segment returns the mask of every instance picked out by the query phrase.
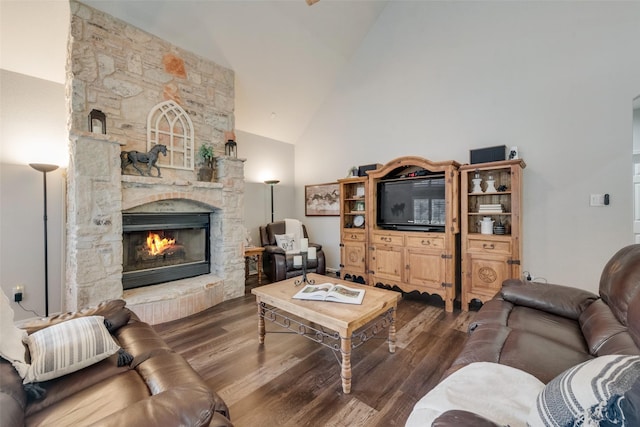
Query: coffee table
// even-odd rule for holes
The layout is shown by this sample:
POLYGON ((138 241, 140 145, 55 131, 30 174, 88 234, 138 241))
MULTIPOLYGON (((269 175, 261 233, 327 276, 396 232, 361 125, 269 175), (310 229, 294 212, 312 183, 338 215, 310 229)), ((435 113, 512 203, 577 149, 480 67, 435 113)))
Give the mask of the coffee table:
POLYGON ((294 286, 295 278, 252 289, 258 306, 258 319, 259 343, 264 345, 265 335, 265 319, 300 335, 304 336, 341 354, 340 362, 343 393, 349 394, 351 390, 351 351, 363 344, 384 329, 388 327, 388 341, 390 354, 395 352, 396 331, 395 326, 397 303, 401 297, 400 293, 363 285, 313 273, 306 275, 317 284, 328 283, 340 283, 352 288, 362 288, 367 289, 361 305, 319 301, 313 301, 293 299, 293 295, 299 291, 303 285, 294 286))

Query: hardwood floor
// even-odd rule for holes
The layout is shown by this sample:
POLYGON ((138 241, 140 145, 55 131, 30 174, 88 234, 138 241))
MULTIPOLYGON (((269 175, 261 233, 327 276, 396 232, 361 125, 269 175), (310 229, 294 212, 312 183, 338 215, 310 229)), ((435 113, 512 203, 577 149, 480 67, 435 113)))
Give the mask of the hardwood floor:
MULTIPOLYGON (((342 394, 338 357, 329 349, 295 334, 281 333, 267 333, 264 345, 258 345, 257 308, 250 289, 258 284, 255 274, 248 279, 245 296, 228 301, 186 318, 155 326, 158 333, 200 373, 211 387, 228 403, 233 424, 238 427, 305 426, 403 426, 415 403, 434 386, 459 352, 466 337, 466 328, 474 313, 445 313, 443 309, 406 296, 399 302, 397 316, 397 348, 394 354, 389 353, 386 339, 372 339, 352 352, 352 389, 349 395, 342 394)), ((267 331, 282 331, 278 326, 267 323, 267 331)))

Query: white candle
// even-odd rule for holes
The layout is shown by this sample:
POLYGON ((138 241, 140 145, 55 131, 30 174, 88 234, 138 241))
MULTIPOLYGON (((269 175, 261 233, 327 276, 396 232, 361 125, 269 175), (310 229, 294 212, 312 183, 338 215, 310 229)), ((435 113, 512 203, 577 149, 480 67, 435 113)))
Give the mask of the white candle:
POLYGON ((300 255, 296 255, 293 257, 293 261, 294 267, 301 267, 302 265, 302 256, 300 255))
POLYGON ((311 260, 315 260, 316 258, 316 247, 309 247, 308 250, 308 259, 311 260))
POLYGON ((302 238, 300 242, 300 251, 303 252, 307 252, 309 248, 308 247, 308 239, 306 238, 302 238))

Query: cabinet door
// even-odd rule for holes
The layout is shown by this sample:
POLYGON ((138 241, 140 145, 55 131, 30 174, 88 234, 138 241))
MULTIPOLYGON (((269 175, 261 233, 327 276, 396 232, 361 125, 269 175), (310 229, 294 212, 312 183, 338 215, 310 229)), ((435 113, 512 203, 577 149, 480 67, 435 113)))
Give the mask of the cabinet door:
POLYGON ((467 255, 467 265, 466 272, 471 294, 480 294, 488 297, 482 301, 487 300, 494 296, 501 288, 503 281, 509 278, 511 269, 508 263, 509 256, 504 256, 469 252, 467 255))
POLYGON ((440 290, 444 281, 446 264, 445 260, 441 255, 441 251, 422 251, 409 248, 405 251, 407 252, 406 259, 407 263, 406 268, 407 276, 406 281, 410 284, 428 287, 440 290))
POLYGON ((359 271, 362 275, 365 270, 365 243, 345 240, 342 249, 343 252, 342 257, 344 269, 352 271, 359 271))
POLYGON ((404 267, 403 256, 403 247, 377 245, 369 252, 371 253, 370 264, 371 270, 377 279, 385 279, 396 282, 402 282, 402 271, 404 267))

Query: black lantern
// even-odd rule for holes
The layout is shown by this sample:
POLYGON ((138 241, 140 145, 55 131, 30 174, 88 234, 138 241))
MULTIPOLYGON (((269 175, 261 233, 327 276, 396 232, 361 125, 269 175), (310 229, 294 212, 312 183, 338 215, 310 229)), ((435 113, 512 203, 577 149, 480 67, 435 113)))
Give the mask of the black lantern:
POLYGON ((232 140, 228 140, 225 144, 225 154, 230 157, 237 158, 237 144, 236 142, 232 140))
POLYGON ((234 132, 225 132, 225 138, 227 141, 225 144, 225 155, 229 157, 237 158, 237 144, 235 141, 235 136, 234 132))
POLYGON ((93 109, 90 113, 88 118, 89 132, 96 133, 106 134, 106 116, 103 112, 99 110, 93 109))

